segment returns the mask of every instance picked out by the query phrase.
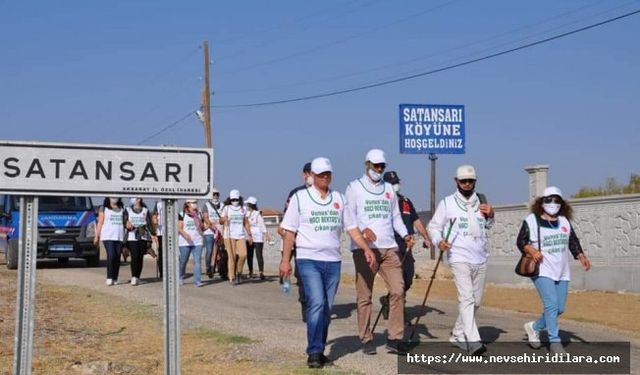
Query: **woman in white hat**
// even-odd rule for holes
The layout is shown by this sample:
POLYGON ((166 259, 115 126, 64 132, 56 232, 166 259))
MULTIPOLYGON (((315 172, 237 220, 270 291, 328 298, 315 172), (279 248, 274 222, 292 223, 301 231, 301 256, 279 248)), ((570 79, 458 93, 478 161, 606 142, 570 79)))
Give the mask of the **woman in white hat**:
POLYGON ((180 261, 180 285, 184 284, 184 280, 186 272, 186 266, 192 252, 193 254, 194 263, 193 272, 194 284, 197 288, 202 286, 201 279, 201 254, 203 243, 203 232, 205 226, 197 207, 197 200, 193 199, 187 199, 184 205, 183 210, 179 215, 178 222, 179 239, 180 261))
POLYGON ((356 243, 363 249, 364 257, 371 268, 375 265, 375 256, 358 228, 357 220, 345 209, 345 197, 329 188, 332 178, 332 166, 327 158, 315 158, 310 166, 313 177, 313 185, 308 188, 298 191, 292 196, 281 225, 285 231, 283 256, 280 266, 280 276, 288 277, 292 270, 290 263, 294 241, 296 245, 297 259, 297 267, 304 286, 306 298, 307 336, 308 345, 306 351, 308 355, 307 364, 311 369, 324 366, 329 360, 324 353, 331 316, 331 310, 338 287, 341 273, 341 234, 344 228, 356 243))
POLYGON ((227 199, 220 215, 220 224, 224 225, 223 232, 223 236, 226 250, 228 254, 228 265, 229 279, 232 285, 236 285, 240 282, 240 278, 247 254, 246 241, 252 244, 253 240, 250 228, 249 223, 246 217, 246 211, 243 200, 238 190, 235 189, 230 191, 229 198, 227 199), (236 256, 239 257, 236 263, 236 256))
POLYGON ((537 198, 532 205, 531 212, 523 222, 517 238, 517 245, 521 252, 531 255, 539 264, 539 272, 537 276, 531 277, 544 306, 544 311, 538 320, 525 323, 524 328, 527 334, 530 346, 537 349, 541 346, 539 334, 541 330, 546 329, 550 343, 549 350, 553 353, 565 353, 559 334, 558 317, 565 309, 570 278, 569 251, 575 259, 579 260, 585 271, 590 270, 590 262, 584 252, 571 224, 572 214, 572 208, 563 198, 561 190, 556 187, 547 187, 544 191, 542 197, 537 198))
POLYGON ((263 249, 265 236, 269 241, 270 239, 262 216, 257 205, 257 199, 251 195, 246 201, 247 211, 247 218, 249 222, 251 234, 253 239, 253 243, 247 242, 247 260, 249 271, 249 277, 253 278, 253 265, 254 251, 257 258, 260 279, 264 281, 264 268, 263 249))

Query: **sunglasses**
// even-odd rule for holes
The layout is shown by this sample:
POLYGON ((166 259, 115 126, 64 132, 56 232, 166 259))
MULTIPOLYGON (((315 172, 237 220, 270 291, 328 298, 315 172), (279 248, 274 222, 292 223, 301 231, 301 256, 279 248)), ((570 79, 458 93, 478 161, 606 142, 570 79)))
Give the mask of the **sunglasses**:
POLYGON ((238 199, 232 199, 229 201, 233 202, 237 202, 240 200, 238 199))
POLYGON ((324 173, 316 174, 315 176, 322 179, 326 179, 331 177, 332 176, 332 172, 322 172, 324 173))
POLYGON ((555 203, 562 204, 562 198, 554 196, 549 196, 551 197, 544 197, 543 199, 543 203, 555 203))
POLYGON ((462 179, 457 181, 461 184, 473 184, 477 181, 474 179, 462 179))
POLYGON ((373 168, 378 170, 382 170, 386 169, 386 163, 373 163, 371 164, 373 168))

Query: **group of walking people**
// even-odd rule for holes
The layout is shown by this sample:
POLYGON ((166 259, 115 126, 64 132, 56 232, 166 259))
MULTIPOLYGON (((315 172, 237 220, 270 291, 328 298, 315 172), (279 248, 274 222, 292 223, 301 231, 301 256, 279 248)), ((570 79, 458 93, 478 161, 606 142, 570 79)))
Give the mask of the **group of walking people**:
MULTIPOLYGON (((179 275, 180 285, 184 284, 186 277, 186 268, 190 258, 193 257, 193 284, 197 287, 203 286, 201 265, 202 251, 204 247, 205 272, 209 279, 213 279, 216 272, 233 285, 239 284, 243 279, 256 277, 265 280, 263 249, 265 239, 271 240, 255 197, 249 197, 245 202, 237 190, 231 190, 228 198, 224 202, 220 202, 220 192, 214 188, 210 199, 200 208, 196 199, 187 199, 178 215, 179 275), (259 274, 254 276, 254 254, 257 259, 259 274), (243 273, 246 261, 248 266, 248 275, 243 273)), ((158 200, 151 211, 141 198, 131 198, 129 206, 125 207, 121 198, 107 197, 99 208, 95 240, 96 246, 101 240, 107 253, 107 270, 106 285, 117 285, 123 248, 131 254, 131 285, 139 285, 143 266, 144 254, 150 254, 156 258, 156 270, 158 278, 162 278, 162 240, 164 231, 163 202, 158 200)))
MULTIPOLYGON (((283 252, 279 270, 282 278, 292 275, 291 260, 294 258, 301 292, 300 300, 307 329, 307 365, 312 368, 323 367, 332 361, 324 354, 331 317, 331 311, 341 276, 341 234, 345 230, 351 238, 351 253, 355 269, 355 276, 358 332, 364 355, 377 354, 371 324, 373 284, 376 274, 380 274, 389 293, 381 299, 383 311, 388 313, 386 350, 391 353, 404 354, 407 349, 404 343, 407 318, 404 313, 406 292, 412 284, 414 259, 411 253, 415 230, 423 236, 425 248, 431 243, 438 248, 451 268, 458 295, 458 316, 451 333, 450 342, 470 354, 480 355, 486 351, 476 323, 476 313, 481 303, 487 267, 487 247, 488 231, 494 222, 495 212, 484 196, 475 191, 477 179, 475 168, 469 165, 459 166, 454 177, 456 191, 440 201, 426 229, 417 215, 411 201, 400 193, 400 179, 395 171, 385 172, 387 164, 385 153, 377 148, 366 153, 363 175, 349 183, 344 195, 331 189, 333 165, 326 157, 315 158, 304 170, 305 185, 294 190, 289 196, 279 232, 283 237, 283 252)), ((539 272, 531 278, 545 307, 540 319, 523 325, 531 347, 540 348, 540 331, 547 330, 551 352, 564 352, 558 332, 557 318, 564 311, 570 276, 568 254, 579 260, 586 271, 590 264, 571 225, 572 209, 558 188, 550 187, 532 204, 532 212, 524 221, 517 240, 518 249, 533 257, 539 265, 539 272)))

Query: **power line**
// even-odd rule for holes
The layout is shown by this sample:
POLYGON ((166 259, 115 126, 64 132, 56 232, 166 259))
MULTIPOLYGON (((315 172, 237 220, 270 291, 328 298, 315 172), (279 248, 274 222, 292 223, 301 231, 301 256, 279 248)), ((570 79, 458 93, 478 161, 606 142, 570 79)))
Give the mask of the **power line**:
POLYGON ((242 104, 223 105, 213 106, 217 108, 240 108, 264 106, 311 100, 350 93, 388 85, 421 77, 457 68, 504 55, 559 39, 588 30, 629 17, 636 14, 640 13, 639 9, 616 17, 610 18, 600 22, 583 27, 523 45, 459 63, 428 71, 393 79, 374 83, 353 88, 328 92, 324 93, 294 98, 271 101, 242 104))
POLYGON ((155 137, 172 128, 176 126, 188 118, 192 116, 194 116, 195 110, 192 110, 180 118, 171 123, 158 131, 152 134, 145 138, 141 141, 136 144, 140 145, 146 143, 146 142, 155 137))

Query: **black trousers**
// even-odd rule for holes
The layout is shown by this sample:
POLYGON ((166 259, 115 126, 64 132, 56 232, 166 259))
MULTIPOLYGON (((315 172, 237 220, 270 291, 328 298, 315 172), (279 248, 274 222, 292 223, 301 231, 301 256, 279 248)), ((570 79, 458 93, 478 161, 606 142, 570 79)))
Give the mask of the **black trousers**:
POLYGON ((163 252, 162 247, 162 240, 163 236, 157 236, 158 241, 158 245, 157 260, 156 258, 159 277, 162 279, 163 275, 163 269, 162 256, 163 252))
POLYGON ((253 266, 254 252, 256 243, 251 243, 250 245, 248 241, 246 242, 247 250, 247 264, 249 269, 249 273, 253 275, 253 266))
MULTIPOLYGON (((265 272, 264 271, 264 264, 263 251, 264 243, 262 242, 256 242, 258 243, 254 243, 255 253, 256 254, 259 271, 261 273, 265 272)), ((249 263, 252 264, 252 261, 249 263)))
POLYGON ((141 273, 143 268, 143 258, 146 253, 147 245, 147 241, 143 240, 136 241, 128 241, 127 246, 131 253, 131 271, 132 277, 140 278, 141 273))
POLYGON ((107 240, 103 242, 107 256, 107 279, 117 280, 119 272, 120 264, 120 260, 122 248, 122 241, 115 241, 107 240))

